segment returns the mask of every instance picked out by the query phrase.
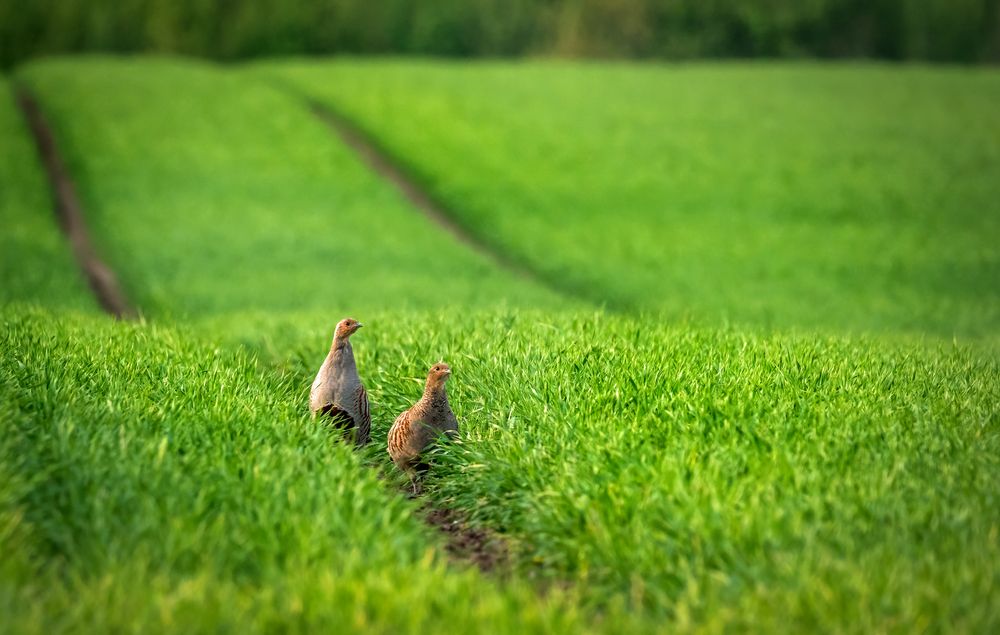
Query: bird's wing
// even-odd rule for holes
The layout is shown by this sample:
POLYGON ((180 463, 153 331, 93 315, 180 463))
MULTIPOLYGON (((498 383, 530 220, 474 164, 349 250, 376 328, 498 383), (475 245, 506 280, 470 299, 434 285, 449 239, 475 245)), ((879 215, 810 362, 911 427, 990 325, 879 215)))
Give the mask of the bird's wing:
POLYGON ((411 409, 407 409, 399 414, 394 421, 392 428, 401 427, 408 427, 410 422, 411 414, 411 409))
POLYGON ((407 409, 397 416, 388 434, 388 451, 394 460, 407 449, 410 433, 411 409, 407 409))
POLYGON ((336 429, 348 430, 356 426, 356 424, 353 417, 346 411, 332 404, 326 404, 320 408, 319 413, 324 416, 329 424, 336 429))
POLYGON ((459 423, 453 411, 449 408, 447 415, 447 421, 446 425, 445 430, 450 436, 456 436, 459 430, 459 423))
POLYGON ((328 365, 329 355, 317 373, 312 384, 310 392, 310 410, 315 414, 327 405, 332 401, 331 388, 327 383, 329 372, 328 365))
POLYGON ((356 398, 356 408, 359 420, 357 423, 357 443, 361 445, 365 444, 370 440, 371 420, 369 408, 369 403, 366 391, 363 385, 359 385, 356 398))

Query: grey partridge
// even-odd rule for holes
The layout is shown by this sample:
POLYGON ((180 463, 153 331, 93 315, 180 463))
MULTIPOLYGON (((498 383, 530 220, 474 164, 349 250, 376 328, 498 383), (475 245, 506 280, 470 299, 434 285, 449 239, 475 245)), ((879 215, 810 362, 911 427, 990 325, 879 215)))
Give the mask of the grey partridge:
POLYGON ((337 324, 330 350, 315 378, 310 393, 310 410, 314 417, 319 416, 326 419, 332 426, 343 430, 346 436, 353 434, 357 446, 365 445, 370 439, 371 421, 367 394, 358 374, 350 337, 364 325, 351 318, 345 318, 337 324))
POLYGON ((413 493, 418 494, 417 471, 423 465, 420 460, 422 452, 442 433, 451 436, 458 435, 458 422, 449 404, 445 385, 451 374, 451 369, 447 364, 440 362, 430 368, 423 395, 413 406, 398 416, 388 434, 388 451, 394 463, 410 477, 413 493))

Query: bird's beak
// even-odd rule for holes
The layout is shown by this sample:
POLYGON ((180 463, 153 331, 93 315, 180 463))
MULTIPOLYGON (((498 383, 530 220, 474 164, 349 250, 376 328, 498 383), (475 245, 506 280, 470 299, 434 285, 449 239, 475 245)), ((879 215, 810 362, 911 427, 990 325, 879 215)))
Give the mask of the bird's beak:
POLYGON ((359 329, 364 326, 362 323, 357 323, 356 329, 359 329))
POLYGON ((444 371, 444 373, 446 376, 450 376, 452 373, 452 371, 451 370, 448 370, 444 371))

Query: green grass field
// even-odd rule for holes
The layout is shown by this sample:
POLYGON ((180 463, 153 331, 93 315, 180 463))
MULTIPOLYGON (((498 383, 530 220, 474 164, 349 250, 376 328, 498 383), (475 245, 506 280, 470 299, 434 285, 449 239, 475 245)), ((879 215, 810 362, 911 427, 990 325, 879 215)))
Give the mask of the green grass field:
POLYGON ((930 333, 950 337, 994 336, 1000 323, 1000 160, 999 75, 993 71, 785 64, 761 65, 655 65, 536 63, 345 62, 266 63, 260 70, 348 117, 412 170, 467 228, 537 271, 554 285, 613 308, 648 309, 705 322, 860 331, 930 333))
POLYGON ((271 312, 313 308, 340 311, 392 306, 411 307, 494 305, 506 300, 515 305, 556 305, 559 297, 545 289, 514 279, 491 266, 489 260, 441 235, 431 224, 409 210, 394 190, 367 172, 349 150, 337 143, 301 102, 270 87, 206 64, 172 61, 120 61, 96 59, 81 62, 67 60, 26 66, 18 75, 38 95, 62 142, 63 150, 75 173, 99 248, 120 273, 126 291, 148 315, 196 316, 247 308, 271 312))
POLYGON ((171 59, 68 58, 28 64, 13 76, 38 96, 80 191, 91 235, 145 319, 121 324, 97 313, 53 220, 43 175, 12 100, 0 105, 0 177, 5 253, 0 256, 0 554, 0 632, 734 632, 993 632, 1000 628, 1000 437, 997 270, 999 117, 988 108, 1000 87, 995 71, 719 64, 677 67, 554 63, 465 65, 439 62, 280 62, 231 68, 171 59), (443 357, 456 369, 449 392, 462 426, 461 441, 439 448, 421 500, 408 500, 383 448, 394 416, 419 396, 427 366, 443 357), (353 453, 307 417, 307 391, 336 321, 348 312, 367 324, 353 341, 373 411, 373 447, 353 453), (312 116, 305 95, 347 115, 409 168, 475 237, 534 273, 518 278, 425 219, 312 116), (447 559, 438 532, 421 521, 423 503, 452 509, 504 538, 510 562, 490 574, 447 559))

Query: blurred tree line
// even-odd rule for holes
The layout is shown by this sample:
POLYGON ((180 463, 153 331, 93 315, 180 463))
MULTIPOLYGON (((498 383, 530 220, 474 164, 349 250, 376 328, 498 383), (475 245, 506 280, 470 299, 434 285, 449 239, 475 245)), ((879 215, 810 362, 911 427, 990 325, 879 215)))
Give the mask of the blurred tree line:
POLYGON ((89 0, 0 0, 0 65, 8 67, 21 60, 44 54, 86 51, 176 53, 226 59, 269 55, 351 53, 380 53, 461 56, 548 55, 641 58, 746 57, 865 57, 965 62, 1000 62, 1000 0, 89 0))

